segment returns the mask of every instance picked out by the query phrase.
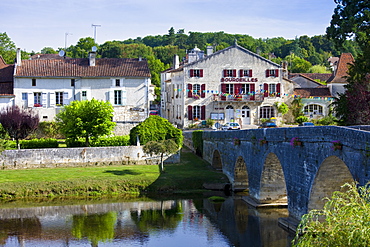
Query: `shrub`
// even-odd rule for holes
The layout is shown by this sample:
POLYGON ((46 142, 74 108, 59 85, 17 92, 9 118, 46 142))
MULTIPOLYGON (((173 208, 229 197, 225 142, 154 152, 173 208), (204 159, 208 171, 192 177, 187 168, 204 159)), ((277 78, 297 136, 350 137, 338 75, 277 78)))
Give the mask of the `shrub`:
POLYGON ((126 136, 120 136, 106 137, 98 138, 98 140, 94 141, 91 146, 97 147, 114 146, 126 146, 130 145, 130 136, 128 135, 124 135, 126 136))
POLYGON ((29 149, 46 148, 57 148, 58 146, 58 142, 56 139, 48 138, 44 138, 40 139, 24 140, 22 140, 20 141, 20 145, 21 149, 29 149))
POLYGON ((309 118, 305 116, 299 116, 295 119, 298 124, 302 124, 304 122, 308 122, 309 118))
POLYGON ((202 139, 203 130, 195 130, 194 132, 193 130, 192 137, 193 147, 194 147, 196 154, 202 157, 203 149, 203 137, 202 139))

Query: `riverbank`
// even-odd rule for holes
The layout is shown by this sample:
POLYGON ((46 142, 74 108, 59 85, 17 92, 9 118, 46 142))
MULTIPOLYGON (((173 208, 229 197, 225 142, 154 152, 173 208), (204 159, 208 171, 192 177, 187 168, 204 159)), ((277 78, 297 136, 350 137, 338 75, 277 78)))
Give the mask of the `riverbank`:
POLYGON ((174 164, 165 164, 165 173, 160 173, 158 165, 131 165, 88 167, 43 168, 20 170, 4 170, 0 172, 0 199, 9 200, 25 198, 76 197, 122 196, 129 194, 133 194, 140 195, 154 193, 171 193, 178 194, 204 190, 203 183, 226 183, 227 179, 225 175, 211 168, 209 164, 188 150, 185 146, 181 151, 181 162, 174 164))

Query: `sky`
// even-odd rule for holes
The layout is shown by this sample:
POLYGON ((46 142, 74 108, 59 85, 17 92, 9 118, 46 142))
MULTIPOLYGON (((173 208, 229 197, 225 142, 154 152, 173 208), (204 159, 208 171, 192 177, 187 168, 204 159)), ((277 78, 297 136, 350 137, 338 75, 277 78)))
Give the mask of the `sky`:
POLYGON ((38 52, 45 47, 51 47, 56 50, 65 46, 76 45, 80 38, 95 37, 98 44, 102 44, 107 41, 122 40, 133 38, 168 34, 168 30, 172 27, 177 31, 184 28, 186 34, 190 32, 217 32, 221 31, 231 34, 246 34, 256 38, 264 38, 283 37, 290 40, 303 35, 313 36, 325 34, 326 29, 329 25, 336 6, 333 0, 209 0, 8 0, 0 1, 0 33, 6 32, 15 45, 25 51, 29 52, 33 51, 38 52))

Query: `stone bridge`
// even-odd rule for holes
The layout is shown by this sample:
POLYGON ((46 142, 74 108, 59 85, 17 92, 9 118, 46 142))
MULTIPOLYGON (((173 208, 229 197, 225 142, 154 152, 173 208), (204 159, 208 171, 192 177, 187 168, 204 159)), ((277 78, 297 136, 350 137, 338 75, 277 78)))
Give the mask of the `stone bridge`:
POLYGON ((370 166, 370 132, 354 128, 330 126, 316 126, 312 127, 303 127, 247 130, 233 131, 203 131, 203 158, 211 164, 214 168, 222 170, 228 177, 232 185, 234 191, 248 190, 251 198, 258 203, 262 204, 269 203, 286 203, 288 207, 289 217, 299 220, 303 214, 314 208, 318 209, 323 207, 324 203, 323 198, 330 197, 333 191, 340 190, 343 183, 357 181, 361 186, 369 182, 370 166), (333 143, 340 144, 336 147, 333 143))

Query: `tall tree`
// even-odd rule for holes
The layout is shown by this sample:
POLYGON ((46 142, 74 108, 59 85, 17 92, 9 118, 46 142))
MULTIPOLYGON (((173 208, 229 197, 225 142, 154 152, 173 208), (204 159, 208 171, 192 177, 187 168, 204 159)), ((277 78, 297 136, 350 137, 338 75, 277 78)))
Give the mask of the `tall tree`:
POLYGON ((22 109, 17 106, 9 106, 0 112, 0 122, 3 127, 8 133, 10 137, 15 139, 18 149, 19 147, 19 140, 26 138, 31 132, 37 129, 39 121, 39 116, 30 109, 32 108, 22 109))
POLYGON ((361 54, 357 57, 355 62, 349 69, 346 88, 347 89, 345 93, 339 96, 335 103, 335 110, 342 116, 342 123, 346 125, 355 124, 370 124, 370 118, 363 117, 359 120, 353 121, 351 115, 358 116, 362 116, 361 110, 364 103, 366 103, 370 89, 369 77, 370 57, 370 1, 366 0, 334 0, 337 5, 334 11, 330 25, 327 29, 327 35, 335 42, 338 47, 342 47, 351 38, 356 41, 361 50, 361 54), (353 100, 353 94, 357 94, 361 92, 361 100, 353 100), (351 106, 345 105, 343 104, 351 104, 351 106))
POLYGON ((87 38, 80 38, 76 46, 71 46, 67 49, 68 55, 74 58, 86 58, 91 50, 93 46, 99 47, 97 43, 95 43, 94 39, 90 37, 85 37, 87 38))
POLYGON ((0 54, 8 65, 14 63, 14 61, 16 53, 16 47, 14 42, 8 36, 6 32, 2 33, 0 33, 0 54))
POLYGON ((85 138, 85 146, 90 146, 90 139, 96 139, 101 136, 110 135, 115 125, 112 121, 113 115, 113 108, 110 102, 106 102, 94 99, 91 100, 78 101, 74 101, 69 105, 65 105, 62 111, 58 113, 56 117, 56 121, 60 124, 60 131, 68 138, 75 141, 79 138, 85 138))

